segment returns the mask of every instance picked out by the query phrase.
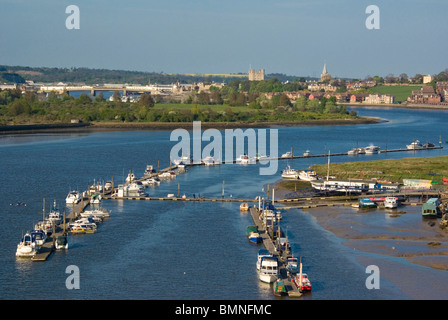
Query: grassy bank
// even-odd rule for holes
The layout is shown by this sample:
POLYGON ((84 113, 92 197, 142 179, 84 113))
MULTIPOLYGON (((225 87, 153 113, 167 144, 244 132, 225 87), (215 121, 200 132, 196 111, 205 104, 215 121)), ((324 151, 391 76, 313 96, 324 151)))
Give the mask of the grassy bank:
MULTIPOLYGON (((405 179, 425 179, 435 181, 442 181, 442 177, 448 177, 448 156, 440 157, 409 158, 371 161, 340 163, 332 163, 330 166, 330 175, 335 176, 340 179, 377 179, 381 180, 401 183, 405 179)), ((326 176, 327 172, 327 165, 315 165, 311 167, 321 176, 326 176)))
POLYGON ((390 94, 394 96, 397 102, 401 102, 406 101, 409 96, 411 96, 413 90, 418 90, 423 86, 419 85, 415 85, 401 86, 400 85, 394 86, 390 86, 381 85, 369 89, 374 93, 385 94, 390 94))

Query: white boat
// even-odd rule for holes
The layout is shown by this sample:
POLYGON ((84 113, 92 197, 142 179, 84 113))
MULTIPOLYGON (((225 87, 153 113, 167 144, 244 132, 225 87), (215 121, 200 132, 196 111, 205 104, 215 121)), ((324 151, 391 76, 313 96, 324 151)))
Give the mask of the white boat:
POLYGON ((299 172, 297 170, 289 168, 291 167, 289 166, 287 166, 286 169, 281 172, 281 177, 284 179, 298 179, 299 177, 299 172))
POLYGON ((80 213, 80 216, 83 217, 88 217, 92 216, 94 217, 98 217, 103 218, 101 219, 107 218, 110 216, 110 212, 105 209, 101 208, 99 209, 85 210, 85 211, 80 213))
POLYGON ((160 185, 160 180, 153 178, 148 178, 150 179, 146 179, 141 181, 144 186, 149 186, 160 185))
POLYGON ((365 148, 365 153, 368 154, 378 154, 380 150, 381 149, 377 146, 369 146, 365 148))
POLYGON ((240 207, 240 211, 247 212, 245 211, 249 211, 249 206, 247 202, 245 202, 241 204, 240 207))
POLYGON ((215 165, 216 163, 215 159, 213 157, 209 156, 205 158, 201 161, 205 164, 203 165, 210 166, 215 165))
POLYGON ((282 154, 281 158, 291 158, 292 154, 291 152, 287 152, 283 154, 282 154))
POLYGON ((96 232, 97 230, 97 224, 92 220, 88 218, 82 218, 75 221, 69 225, 71 231, 75 231, 76 232, 81 228, 85 230, 85 232, 96 232))
POLYGON ((410 144, 406 146, 408 148, 406 149, 412 150, 416 150, 423 149, 423 145, 421 144, 419 140, 416 140, 414 141, 410 144))
POLYGON ((133 182, 126 186, 128 195, 144 195, 145 193, 145 189, 144 185, 140 182, 133 182))
POLYGON ((384 207, 387 208, 392 209, 397 208, 398 205, 396 197, 386 197, 384 201, 384 207))
POLYGON ((167 172, 159 173, 158 177, 161 179, 173 179, 177 176, 176 175, 174 172, 170 171, 165 171, 167 172))
POLYGON ((250 159, 248 155, 243 155, 243 157, 241 159, 241 164, 248 164, 250 163, 250 159))
POLYGON ((106 182, 104 187, 105 191, 111 191, 112 189, 112 182, 110 181, 108 181, 106 182))
POLYGON ((174 159, 173 162, 175 165, 178 165, 182 163, 183 164, 191 164, 191 160, 190 156, 183 156, 179 159, 174 159))
POLYGON ((356 149, 358 150, 358 154, 365 154, 366 153, 365 148, 361 147, 356 149))
POLYGON ((260 249, 258 253, 256 267, 258 272, 260 270, 261 266, 261 260, 263 257, 267 257, 272 256, 269 252, 268 250, 264 249, 260 249))
POLYGON ((81 196, 79 192, 77 191, 70 191, 67 196, 66 199, 66 204, 76 204, 81 201, 81 196))
POLYGON ((63 235, 59 235, 56 239, 55 244, 56 249, 59 250, 63 250, 61 249, 67 250, 68 248, 68 239, 66 235, 64 233, 63 235))
POLYGON ((355 156, 359 154, 359 148, 354 148, 350 150, 347 152, 348 155, 355 156))
POLYGON ((90 203, 93 204, 99 204, 101 202, 102 198, 102 196, 100 194, 96 193, 92 195, 90 199, 90 203))
POLYGON ((304 157, 307 157, 311 155, 310 150, 306 150, 303 154, 304 157))
POLYGON ((259 279, 263 282, 267 283, 271 283, 275 282, 278 278, 279 273, 278 266, 278 261, 276 257, 271 256, 269 257, 263 257, 261 258, 259 274, 259 279))
POLYGON ((301 180, 310 181, 314 181, 318 179, 318 177, 315 171, 313 170, 303 170, 299 172, 299 179, 301 180))
POLYGON ((35 246, 34 248, 31 233, 27 232, 22 238, 20 243, 17 245, 16 256, 17 257, 32 257, 35 255, 36 251, 35 246))
POLYGON ((60 223, 61 221, 61 217, 59 209, 57 207, 56 201, 55 199, 52 207, 49 213, 48 219, 53 223, 56 225, 60 223))

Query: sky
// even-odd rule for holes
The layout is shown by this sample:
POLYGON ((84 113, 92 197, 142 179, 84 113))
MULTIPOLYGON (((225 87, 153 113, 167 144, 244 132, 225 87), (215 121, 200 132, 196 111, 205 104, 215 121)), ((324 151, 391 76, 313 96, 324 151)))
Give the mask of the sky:
POLYGON ((0 0, 0 65, 15 65, 37 67, 83 67, 105 69, 197 74, 247 73, 249 68, 264 69, 266 73, 282 73, 287 75, 319 77, 325 62, 332 77, 364 78, 369 76, 407 73, 410 77, 416 74, 436 74, 448 68, 448 18, 448 0, 205 0, 69 0, 0 0), (76 5, 79 9, 79 29, 67 29, 66 22, 72 12, 66 13, 66 7, 76 5), (365 10, 369 5, 376 5, 379 10, 379 29, 366 28, 366 20, 370 21, 372 13, 365 10))

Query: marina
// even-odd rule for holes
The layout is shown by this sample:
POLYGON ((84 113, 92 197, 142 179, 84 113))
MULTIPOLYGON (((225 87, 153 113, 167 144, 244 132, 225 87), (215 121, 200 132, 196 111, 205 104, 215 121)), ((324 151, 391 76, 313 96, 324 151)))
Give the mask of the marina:
MULTIPOLYGON (((175 239, 182 239, 182 243, 201 247, 206 244, 196 242, 178 228, 186 228, 182 221, 197 225, 199 222, 199 234, 205 239, 217 236, 216 230, 229 230, 232 234, 232 241, 226 236, 219 241, 230 248, 239 248, 229 251, 236 255, 238 250, 243 250, 247 260, 238 270, 250 284, 248 290, 257 290, 263 299, 269 299, 289 296, 274 292, 274 287, 286 287, 293 297, 293 283, 286 278, 281 277, 282 283, 271 282, 268 290, 255 272, 255 262, 258 249, 262 246, 278 257, 279 275, 287 274, 287 260, 279 254, 276 244, 269 236, 273 231, 267 233, 262 220, 259 219, 259 206, 260 195, 266 199, 267 192, 259 192, 264 183, 272 184, 281 178, 280 174, 267 180, 253 174, 257 169, 257 165, 226 164, 218 166, 194 165, 172 165, 165 162, 164 169, 146 173, 147 163, 157 163, 157 158, 147 159, 136 154, 126 165, 121 164, 119 170, 115 169, 110 161, 105 161, 101 176, 97 174, 98 168, 93 171, 87 171, 78 178, 68 174, 67 191, 55 197, 61 205, 72 190, 84 190, 76 186, 84 184, 75 181, 92 181, 92 177, 100 176, 101 195, 100 206, 111 212, 110 217, 93 235, 85 234, 68 234, 69 249, 53 251, 53 244, 62 232, 62 228, 55 230, 54 240, 52 234, 48 237, 40 253, 35 256, 34 261, 47 261, 45 269, 50 269, 59 265, 59 261, 70 261, 72 256, 77 261, 95 257, 94 248, 98 242, 103 243, 105 237, 112 237, 116 230, 123 230, 141 242, 139 235, 142 227, 152 231, 141 233, 151 238, 151 242, 145 242, 144 246, 148 252, 158 252, 157 246, 167 247, 163 243, 162 238, 179 247, 173 253, 180 254, 180 250, 188 249, 175 239), (129 196, 112 196, 118 193, 118 186, 126 184, 125 168, 143 168, 140 175, 134 174, 134 183, 157 178, 158 173, 176 171, 175 177, 159 179, 160 183, 145 186, 145 195, 129 196), (258 232, 263 241, 258 244, 250 242, 246 235, 247 225, 257 225, 258 232), (240 178, 252 182, 243 189, 238 182, 240 178), (250 211, 241 210, 242 203, 246 203, 250 211), (207 221, 216 227, 201 226, 207 221), (242 243, 235 244, 237 236, 242 243), (151 224, 155 224, 157 229, 152 230, 151 224), (186 171, 176 173, 179 168, 186 171), (106 183, 110 179, 110 184, 106 189, 106 183), (137 226, 138 222, 147 226, 137 226), (122 178, 118 178, 122 169, 122 178), (217 216, 215 211, 223 213, 217 216), (173 235, 170 228, 176 231, 173 235), (164 234, 163 238, 156 234, 164 234)), ((302 211, 306 213, 323 208, 348 208, 366 195, 356 194, 347 195, 343 194, 314 197, 271 198, 272 204, 282 211, 282 224, 291 246, 291 253, 296 257, 305 257, 305 273, 313 282, 313 294, 302 294, 300 299, 319 298, 323 292, 319 284, 326 277, 316 269, 320 263, 313 258, 313 254, 305 250, 306 240, 297 238, 299 233, 292 227, 302 211)), ((84 195, 83 200, 74 205, 61 206, 60 214, 67 210, 67 225, 81 218, 80 213, 90 209, 92 196, 80 192, 84 195)), ((430 198, 441 196, 435 191, 393 194, 402 197, 401 205, 418 208, 430 198)), ((121 263, 130 264, 135 260, 132 253, 119 244, 113 251, 106 250, 101 261, 115 260, 117 248, 123 258, 121 263)), ((315 150, 306 157, 305 165, 299 164, 302 168, 321 159, 320 163, 325 163, 328 157, 324 153, 319 157, 312 157, 320 154, 315 150)), ((8 210, 22 211, 40 211, 34 205, 31 197, 26 199, 27 206, 10 206, 8 210)), ((43 188, 41 193, 34 199, 35 204, 41 201, 42 196, 53 198, 52 188, 43 188)), ((382 198, 392 193, 370 195, 377 198, 376 202, 380 203, 382 198)), ((165 252, 162 261, 173 260, 174 256, 165 252)), ((16 247, 20 234, 19 230, 11 247, 16 247)), ((191 274, 193 269, 188 268, 178 274, 191 274)), ((106 262, 112 273, 120 273, 110 264, 106 262)), ((415 153, 437 152, 430 150, 417 150, 415 153)), ((220 265, 226 265, 227 261, 217 258, 220 265)), ((230 289, 226 294, 229 298, 235 295, 230 289)), ((298 161, 283 158, 279 166, 286 161, 298 161)), ((12 199, 7 204, 19 202, 12 199)), ((331 156, 342 157, 332 152, 331 156)), ((33 218, 22 217, 32 222, 33 218)), ((202 261, 207 261, 205 256, 201 256, 202 261)), ((21 262, 17 262, 19 266, 26 266, 21 262)), ((381 152, 372 156, 381 156, 381 152)), ((86 261, 80 267, 85 268, 86 261)), ((118 134, 115 138, 120 143, 118 134)), ((214 240, 215 245, 222 246, 214 240)), ((180 278, 174 281, 183 282, 180 278)), ((294 162, 291 167, 298 166, 294 162)), ((43 267, 33 267, 37 270, 43 267)), ((245 293, 249 298, 251 293, 245 293)))

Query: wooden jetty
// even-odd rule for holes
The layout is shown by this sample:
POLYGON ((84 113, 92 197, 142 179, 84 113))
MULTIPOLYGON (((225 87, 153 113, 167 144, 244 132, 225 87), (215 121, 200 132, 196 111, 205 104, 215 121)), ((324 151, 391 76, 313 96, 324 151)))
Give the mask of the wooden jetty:
MULTIPOLYGON (((47 260, 51 254, 55 249, 55 242, 58 236, 63 234, 65 230, 60 226, 56 226, 51 236, 48 237, 46 242, 41 246, 39 250, 31 259, 34 262, 42 262, 47 260)), ((70 214, 66 218, 66 223, 68 224, 72 221, 76 219, 81 212, 89 205, 89 198, 83 198, 79 203, 74 205, 72 210, 70 214)))
MULTIPOLYGON (((262 239, 262 242, 265 248, 274 256, 278 258, 279 262, 279 277, 283 280, 287 280, 287 274, 286 270, 285 263, 286 258, 285 253, 278 250, 266 227, 264 225, 259 217, 260 212, 257 206, 253 206, 249 208, 249 212, 255 225, 257 226, 259 233, 262 239)), ((300 297, 302 294, 295 285, 288 281, 284 281, 285 286, 287 289, 288 296, 294 298, 300 297)))

